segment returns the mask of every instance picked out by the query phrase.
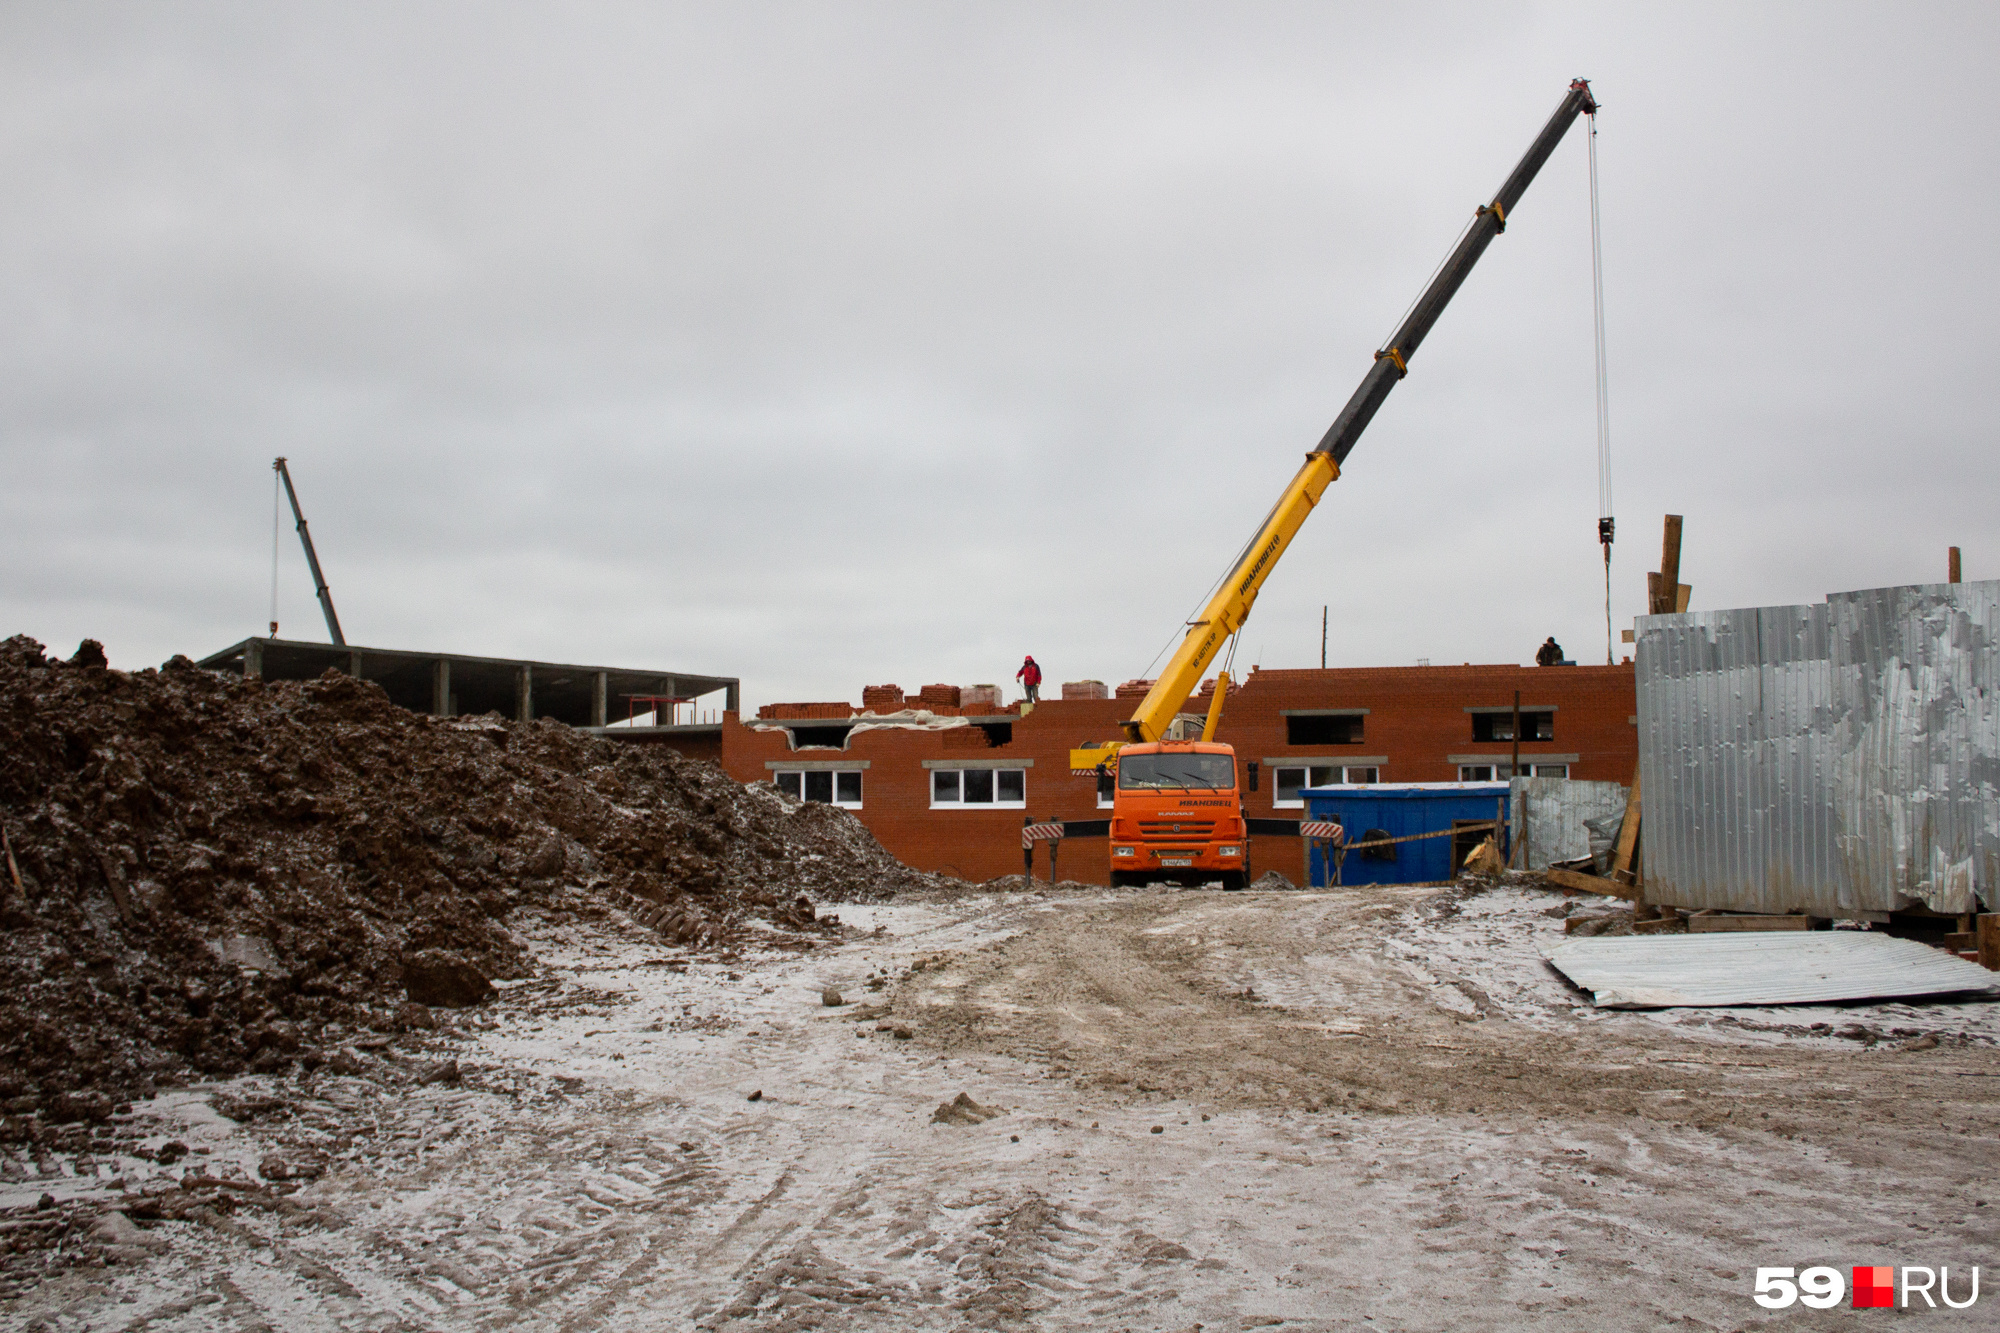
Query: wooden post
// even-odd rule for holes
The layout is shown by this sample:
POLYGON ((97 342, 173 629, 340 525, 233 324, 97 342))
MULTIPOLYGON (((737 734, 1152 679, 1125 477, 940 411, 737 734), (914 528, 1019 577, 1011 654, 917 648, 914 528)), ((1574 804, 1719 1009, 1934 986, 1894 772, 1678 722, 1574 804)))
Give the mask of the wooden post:
POLYGON ((1641 775, 1636 765, 1626 808, 1609 871, 1612 878, 1623 878, 1628 880, 1638 839, 1641 808, 1641 775))
POLYGON ((1978 916, 1976 937, 1980 964, 1989 970, 2000 971, 2000 914, 1983 914, 1978 916))
POLYGON ((533 720, 533 682, 531 666, 524 663, 516 667, 516 721, 525 723, 533 720))
POLYGON ((1664 603, 1656 609, 1660 613, 1670 613, 1677 609, 1682 542, 1683 516, 1670 514, 1664 518, 1662 558, 1660 570, 1660 594, 1664 603))
POLYGON ((601 728, 608 724, 608 672, 596 672, 593 677, 593 689, 591 711, 591 726, 601 728))
POLYGON ((1510 778, 1519 777, 1520 732, 1521 724, 1520 693, 1518 688, 1514 693, 1512 724, 1512 744, 1510 762, 1510 778))
MULTIPOLYGON (((1023 850, 1024 860, 1024 877, 1031 882, 1033 878, 1033 842, 1024 838, 1023 850)), ((1024 815, 1023 820, 1024 831, 1032 822, 1032 818, 1024 815)))
POLYGON ((1961 555, 1960 548, 1952 545, 1949 549, 1948 560, 1948 582, 1956 584, 1961 582, 1961 555))
POLYGON ((1049 841, 1049 882, 1052 887, 1058 880, 1058 862, 1061 837, 1049 841))

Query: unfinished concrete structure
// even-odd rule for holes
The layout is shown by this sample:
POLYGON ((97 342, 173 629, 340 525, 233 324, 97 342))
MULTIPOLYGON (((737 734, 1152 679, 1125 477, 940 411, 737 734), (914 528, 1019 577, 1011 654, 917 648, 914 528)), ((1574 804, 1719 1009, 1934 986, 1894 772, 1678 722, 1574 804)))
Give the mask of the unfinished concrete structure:
POLYGON ((310 680, 332 670, 379 684, 396 704, 412 711, 442 716, 494 713, 521 721, 547 717, 580 728, 605 728, 629 715, 665 710, 666 724, 614 730, 682 738, 690 751, 713 746, 724 716, 739 708, 740 684, 737 678, 670 672, 258 638, 250 638, 200 660, 199 667, 273 680, 310 680), (712 720, 701 721, 699 701, 719 691, 723 696, 712 720), (675 723, 673 709, 681 704, 689 707, 691 721, 675 723))

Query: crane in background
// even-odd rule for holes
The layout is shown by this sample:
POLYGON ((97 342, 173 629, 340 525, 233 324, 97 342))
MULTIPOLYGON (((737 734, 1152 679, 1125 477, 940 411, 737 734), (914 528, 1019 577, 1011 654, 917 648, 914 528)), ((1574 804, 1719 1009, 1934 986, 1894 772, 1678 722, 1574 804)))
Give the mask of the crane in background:
MULTIPOLYGON (((323 576, 306 520, 303 515, 285 457, 276 457, 273 465, 277 478, 281 481, 296 522, 296 526, 314 582, 317 596, 333 643, 342 646, 346 644, 335 610, 328 586, 323 576)), ((273 591, 273 610, 270 625, 271 637, 276 638, 278 626, 276 615, 276 516, 274 511, 273 591)))

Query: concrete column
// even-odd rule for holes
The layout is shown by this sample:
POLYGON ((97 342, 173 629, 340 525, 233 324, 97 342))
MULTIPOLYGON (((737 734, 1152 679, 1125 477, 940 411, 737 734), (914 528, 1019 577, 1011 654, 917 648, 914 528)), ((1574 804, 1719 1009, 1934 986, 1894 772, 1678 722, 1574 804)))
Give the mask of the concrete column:
POLYGON ((733 712, 740 712, 740 685, 739 681, 731 680, 725 689, 725 710, 733 712))
POLYGON ((451 696, 451 681, 450 664, 448 659, 440 658, 435 662, 434 669, 432 712, 436 716, 448 717, 452 715, 451 696))
POLYGON ((516 667, 516 720, 520 722, 528 722, 533 720, 533 701, 532 668, 524 663, 516 667))
POLYGON ((263 674, 263 642, 253 638, 245 643, 243 673, 245 678, 261 678, 263 674))
POLYGON ((348 675, 357 680, 363 679, 363 671, 362 654, 357 651, 349 653, 349 668, 348 675))
POLYGON ((608 672, 597 672, 594 676, 590 726, 603 727, 608 725, 608 672))

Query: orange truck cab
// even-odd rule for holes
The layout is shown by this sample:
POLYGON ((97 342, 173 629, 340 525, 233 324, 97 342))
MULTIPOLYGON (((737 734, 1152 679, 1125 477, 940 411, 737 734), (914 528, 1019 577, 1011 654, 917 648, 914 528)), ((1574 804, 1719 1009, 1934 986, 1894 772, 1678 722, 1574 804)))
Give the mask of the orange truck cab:
POLYGON ((1240 889, 1250 881, 1250 858, 1234 751, 1229 745, 1198 742, 1155 742, 1123 745, 1111 766, 1116 786, 1109 832, 1111 881, 1114 886, 1167 882, 1196 885, 1220 881, 1225 889, 1240 889))

